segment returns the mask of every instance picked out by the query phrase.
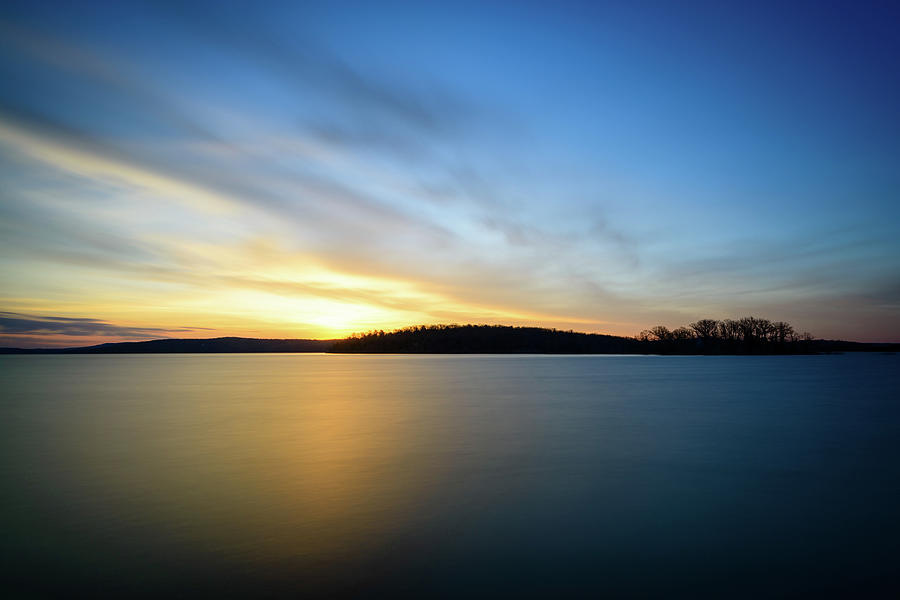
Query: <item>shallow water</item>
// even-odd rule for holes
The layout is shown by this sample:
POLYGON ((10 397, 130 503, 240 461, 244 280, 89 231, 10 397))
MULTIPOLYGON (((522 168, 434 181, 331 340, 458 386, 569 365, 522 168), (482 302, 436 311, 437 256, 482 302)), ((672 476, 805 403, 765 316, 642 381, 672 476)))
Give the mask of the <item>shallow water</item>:
POLYGON ((900 591, 895 565, 900 552, 900 357, 881 355, 763 357, 221 355, 0 356, 0 453, 3 589, 26 597, 91 595, 195 597, 207 593, 248 597, 442 595, 669 597, 765 597, 900 591))

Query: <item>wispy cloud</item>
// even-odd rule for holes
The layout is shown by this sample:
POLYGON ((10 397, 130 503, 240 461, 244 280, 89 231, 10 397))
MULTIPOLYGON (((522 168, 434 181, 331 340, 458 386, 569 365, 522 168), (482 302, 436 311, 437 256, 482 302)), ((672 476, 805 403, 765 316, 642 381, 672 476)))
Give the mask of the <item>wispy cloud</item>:
POLYGON ((0 312, 0 336, 28 334, 56 335, 82 337, 93 336, 123 338, 146 339, 150 337, 167 338, 179 333, 195 333, 202 330, 209 332, 210 328, 192 327, 187 327, 172 329, 167 329, 148 327, 131 327, 112 324, 97 319, 32 315, 7 312, 0 312))
MULTIPOLYGON (((714 135, 724 116, 702 96, 679 102, 659 81, 675 81, 675 74, 656 70, 654 61, 618 64, 634 52, 623 27, 588 36, 571 24, 557 31, 524 18, 486 28, 496 36, 473 35, 449 13, 373 11, 362 30, 327 5, 274 5, 265 11, 242 11, 234 5, 168 2, 136 5, 37 5, 0 8, 0 168, 0 303, 20 321, 54 322, 29 315, 93 315, 84 335, 147 335, 187 321, 221 331, 325 338, 357 329, 443 320, 534 323, 631 334, 656 322, 675 324, 722 311, 803 308, 816 316, 808 328, 824 335, 852 334, 834 325, 838 314, 885 314, 895 305, 888 280, 900 266, 892 222, 896 180, 881 176, 884 147, 865 181, 845 175, 836 190, 853 190, 854 216, 848 201, 797 175, 775 200, 752 194, 781 184, 761 182, 792 169, 794 156, 763 156, 743 167, 733 166, 751 153, 758 133, 744 128, 737 142, 714 135), (456 25, 468 35, 449 44, 432 42, 456 25), (605 39, 610 52, 595 52, 596 39, 605 39), (719 154, 731 170, 716 171, 719 154), (776 171, 757 171, 781 159, 776 171), (829 297, 834 311, 816 303, 829 297)), ((800 173, 836 172, 823 162, 819 170, 800 152, 800 173)), ((15 335, 78 336, 49 329, 15 335)), ((668 55, 660 64, 678 66, 668 55)))

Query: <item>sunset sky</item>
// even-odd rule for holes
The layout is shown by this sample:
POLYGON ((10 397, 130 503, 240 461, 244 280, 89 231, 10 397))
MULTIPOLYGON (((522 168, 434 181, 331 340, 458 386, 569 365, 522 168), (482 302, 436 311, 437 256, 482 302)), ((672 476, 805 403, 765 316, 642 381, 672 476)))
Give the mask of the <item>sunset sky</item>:
POLYGON ((166 337, 339 337, 350 333, 428 323, 504 323, 631 335, 658 323, 673 327, 701 319, 754 315, 788 322, 819 337, 900 342, 900 6, 896 3, 661 3, 365 2, 128 3, 4 1, 0 14, 0 346, 65 346, 166 337))

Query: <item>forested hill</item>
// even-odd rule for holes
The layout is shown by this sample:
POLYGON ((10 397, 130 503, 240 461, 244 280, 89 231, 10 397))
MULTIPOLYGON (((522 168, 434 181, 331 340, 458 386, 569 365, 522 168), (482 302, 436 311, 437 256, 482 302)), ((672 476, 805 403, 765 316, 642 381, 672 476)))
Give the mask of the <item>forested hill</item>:
POLYGON ((550 354, 627 353, 643 353, 645 344, 636 339, 598 334, 591 334, 540 328, 487 325, 435 325, 410 327, 386 333, 381 331, 353 336, 334 342, 331 352, 361 353, 546 353, 550 354))
POLYGON ((788 324, 778 323, 771 327, 768 320, 747 318, 736 321, 727 320, 722 322, 706 320, 691 325, 709 325, 698 332, 682 327, 671 332, 661 326, 634 338, 540 328, 487 325, 438 325, 409 327, 390 332, 377 331, 336 341, 329 351, 339 353, 524 353, 547 354, 685 354, 809 354, 831 352, 900 352, 900 344, 872 344, 830 340, 817 340, 806 334, 796 337, 788 324), (716 324, 724 326, 725 334, 721 336, 711 327, 716 324), (734 333, 730 332, 731 324, 735 324, 734 333))

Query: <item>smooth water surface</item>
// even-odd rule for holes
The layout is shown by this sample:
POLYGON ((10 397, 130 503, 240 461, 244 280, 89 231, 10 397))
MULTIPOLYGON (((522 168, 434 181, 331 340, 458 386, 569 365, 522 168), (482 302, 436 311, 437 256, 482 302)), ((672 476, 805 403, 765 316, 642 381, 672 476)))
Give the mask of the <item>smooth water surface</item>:
POLYGON ((763 357, 208 355, 0 356, 0 453, 3 590, 16 597, 135 596, 194 597, 205 594, 257 597, 364 596, 432 596, 733 597, 894 594, 900 591, 896 569, 900 546, 900 356, 879 355, 763 357))

